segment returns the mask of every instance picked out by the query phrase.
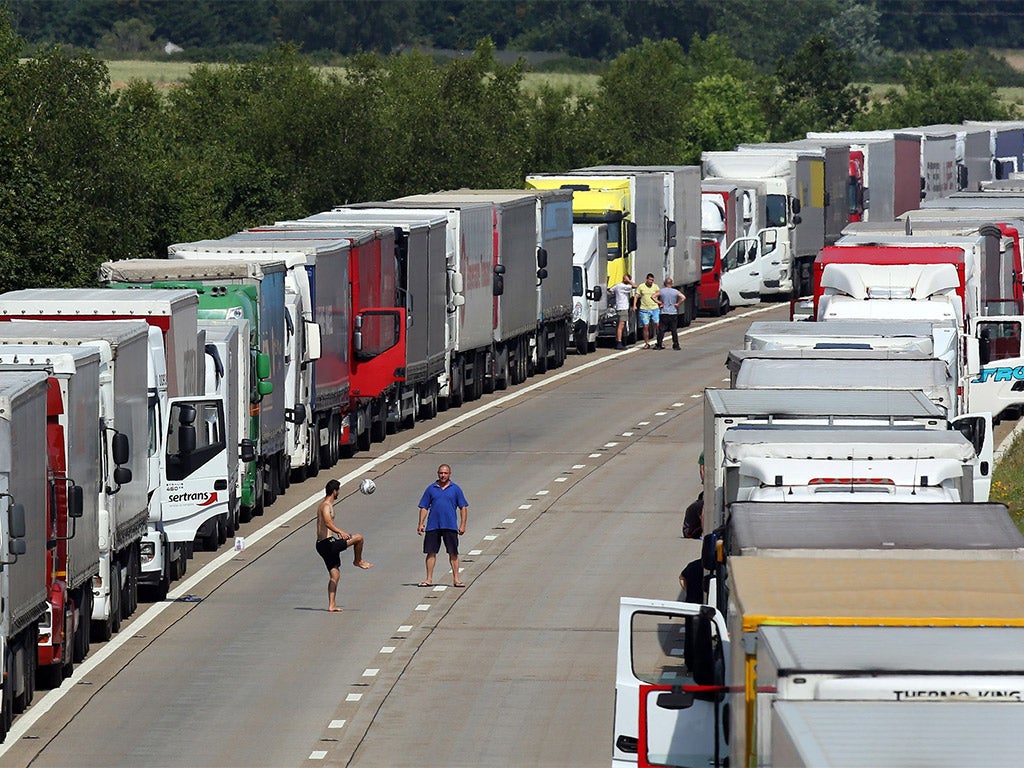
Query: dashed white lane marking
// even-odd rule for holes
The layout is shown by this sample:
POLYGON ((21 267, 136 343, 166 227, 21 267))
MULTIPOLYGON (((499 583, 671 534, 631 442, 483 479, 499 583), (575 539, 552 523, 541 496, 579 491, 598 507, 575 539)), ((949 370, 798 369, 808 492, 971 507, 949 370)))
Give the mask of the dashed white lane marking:
POLYGON ((482 538, 486 541, 492 541, 498 538, 496 535, 486 535, 482 538))
POLYGON ((361 700, 363 694, 359 693, 351 693, 347 695, 345 700, 348 702, 357 702, 361 700))
POLYGON ((694 393, 696 394, 692 394, 689 396, 691 399, 695 399, 703 397, 703 393, 694 393))
POLYGON ((667 415, 667 412, 663 411, 659 411, 658 413, 657 411, 654 415, 658 416, 662 416, 667 415))
POLYGON ((442 592, 446 591, 447 587, 444 585, 435 585, 432 589, 432 591, 437 592, 442 592))
POLYGON ((336 720, 331 720, 327 727, 330 729, 339 729, 344 727, 347 721, 344 719, 334 719, 336 720))
POLYGON ((634 433, 630 431, 628 432, 623 432, 622 435, 624 437, 629 437, 633 436, 634 433))
POLYGON ((474 556, 482 554, 482 550, 478 549, 473 549, 475 550, 470 550, 468 553, 469 556, 474 556))
POLYGON ((599 453, 593 453, 588 456, 588 458, 599 458, 603 455, 599 453))
POLYGON ((558 477, 554 479, 554 482, 558 483, 562 483, 567 482, 568 478, 563 476, 564 477, 558 477))
POLYGON ((638 421, 638 426, 646 426, 650 424, 650 422, 648 421, 640 421, 639 423, 638 421))
POLYGON ((326 758, 327 752, 322 750, 317 750, 310 753, 309 760, 322 760, 326 758))
POLYGON ((413 629, 412 625, 402 625, 397 628, 397 632, 404 633, 408 633, 413 629))
POLYGON ((523 504, 518 507, 521 510, 527 510, 531 508, 533 506, 530 504, 523 504))
POLYGON ((428 611, 430 607, 430 605, 426 604, 418 604, 415 608, 416 611, 428 611))
POLYGON ((396 650, 395 646, 383 646, 380 651, 381 654, 392 654, 396 650))
POLYGON ((515 518, 507 518, 502 521, 502 524, 513 524, 517 521, 516 520, 515 518))
POLYGON ((605 448, 615 447, 620 443, 616 442, 609 442, 604 445, 605 448))
POLYGON ((548 490, 540 490, 535 493, 539 496, 547 495, 551 492, 548 490))
POLYGON ((380 670, 377 668, 368 668, 364 670, 362 677, 376 677, 379 673, 380 670))
POLYGON ((677 407, 681 407, 685 404, 681 402, 676 402, 672 404, 672 407, 679 408, 677 407))

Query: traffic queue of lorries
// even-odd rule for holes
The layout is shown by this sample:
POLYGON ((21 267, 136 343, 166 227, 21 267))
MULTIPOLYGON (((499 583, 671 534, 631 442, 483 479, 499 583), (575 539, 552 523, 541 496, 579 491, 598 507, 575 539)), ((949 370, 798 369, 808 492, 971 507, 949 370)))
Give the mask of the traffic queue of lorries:
MULTIPOLYGON (((794 283, 790 321, 750 323, 741 348, 724 354, 729 386, 704 390, 703 540, 699 557, 684 570, 681 601, 623 597, 620 602, 613 749, 614 766, 1017 766, 1024 709, 1024 539, 1004 505, 989 502, 993 464, 993 423, 1019 418, 1024 399, 1022 264, 1024 189, 1020 123, 985 123, 863 134, 815 134, 786 148, 765 148, 759 161, 783 166, 799 153, 826 155, 837 145, 848 151, 850 196, 837 198, 849 217, 819 243, 809 262, 788 261, 794 283), (879 148, 888 160, 903 155, 894 175, 875 176, 872 163, 879 148), (957 150, 943 161, 927 154, 926 146, 944 142, 957 150), (864 174, 863 197, 857 193, 856 154, 864 174)), ((764 231, 724 241, 727 268, 762 280, 765 246, 777 250, 764 231)), ((739 167, 741 153, 707 153, 704 171, 739 167)), ((790 218, 792 227, 795 195, 779 208, 790 218)))
MULTIPOLYGON (((562 364, 570 348, 583 355, 616 336, 617 314, 606 302, 606 289, 625 275, 671 277, 686 297, 680 323, 769 297, 815 296, 816 304, 836 308, 852 288, 812 269, 819 250, 837 239, 845 222, 892 223, 898 215, 1024 167, 1024 125, 1004 123, 840 136, 705 155, 703 169, 693 166, 601 166, 527 177, 524 190, 458 190, 343 206, 302 219, 259 226, 224 238, 171 245, 166 258, 105 262, 96 289, 34 289, 0 294, 0 638, 3 666, 0 735, 32 699, 37 682, 59 684, 88 653, 91 639, 108 639, 135 609, 140 594, 160 600, 184 574, 194 546, 215 549, 290 486, 405 427, 562 364), (990 149, 984 170, 975 159, 977 133, 990 149)), ((979 355, 1003 354, 1007 329, 976 325, 1019 304, 1019 250, 1012 217, 994 215, 957 233, 968 240, 951 264, 960 288, 949 289, 949 268, 925 287, 952 290, 963 299, 958 328, 946 337, 935 322, 910 351, 895 347, 884 354, 950 364, 951 378, 925 383, 944 419, 988 423, 967 413, 983 390, 963 383, 979 355)), ((982 455, 944 444, 943 463, 923 479, 917 492, 970 496, 967 486, 986 483, 982 455)), ((980 383, 1003 384, 1004 375, 985 368, 980 383)), ((630 312, 625 340, 634 341, 639 330, 630 312)))

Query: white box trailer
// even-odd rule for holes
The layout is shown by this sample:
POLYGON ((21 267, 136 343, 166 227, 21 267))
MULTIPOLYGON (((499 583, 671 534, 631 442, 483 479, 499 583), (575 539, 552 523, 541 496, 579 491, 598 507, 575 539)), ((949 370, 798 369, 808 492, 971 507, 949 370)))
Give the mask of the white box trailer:
MULTIPOLYGON (((96 438, 99 427, 99 352, 93 348, 29 346, 3 336, 0 340, 0 371, 38 371, 46 374, 54 391, 48 394, 46 435, 52 509, 42 511, 48 515, 47 530, 52 542, 52 565, 48 575, 48 617, 40 634, 39 664, 50 681, 59 681, 88 651, 93 610, 93 580, 100 572, 100 541, 98 496, 94 491, 95 479, 101 477, 100 443, 96 438)), ((22 324, 0 323, 0 335, 22 324)))
POLYGON ((926 765, 932 768, 961 768, 974 765, 1013 766, 1020 760, 1019 734, 1024 724, 1024 709, 1015 703, 951 702, 938 707, 934 703, 818 702, 787 701, 779 703, 774 710, 771 725, 774 746, 770 764, 790 768, 876 768, 880 766, 926 765))
POLYGON ((989 153, 993 160, 990 179, 995 180, 1009 179, 1011 174, 1024 170, 1024 121, 1016 120, 992 121, 976 121, 966 120, 963 125, 968 128, 987 130, 990 138, 989 153))
POLYGON ((749 390, 706 389, 705 394, 704 417, 704 449, 705 463, 704 488, 705 508, 719 514, 708 516, 709 530, 721 526, 727 506, 736 499, 726 499, 725 456, 725 437, 729 430, 744 425, 769 425, 797 427, 850 427, 858 425, 880 427, 916 427, 924 429, 946 430, 947 422, 941 410, 921 392, 894 390, 857 390, 853 391, 796 389, 786 390, 749 390))
MULTIPOLYGON (((160 332, 140 320, 64 320, 60 322, 21 320, 0 324, 0 336, 8 342, 48 346, 60 350, 72 345, 88 347, 99 352, 99 420, 97 428, 107 437, 101 441, 103 475, 98 479, 100 578, 92 593, 93 634, 102 639, 108 638, 134 610, 138 584, 143 582, 152 562, 145 544, 155 536, 165 511, 160 501, 164 478, 163 435, 167 410, 157 407, 158 389, 152 378, 157 374, 152 366, 152 344, 160 332), (127 439, 127 457, 118 455, 114 436, 120 433, 127 439), (117 474, 128 469, 130 481, 118 481, 117 474), (150 441, 149 424, 153 424, 155 443, 150 441)), ((162 568, 165 561, 157 557, 155 563, 162 568)))
MULTIPOLYGON (((13 712, 21 711, 31 702, 37 656, 38 624, 47 611, 47 459, 46 426, 47 374, 35 371, 0 372, 0 521, 0 542, 4 563, 0 576, 0 637, 2 668, 0 708, 0 723, 9 724, 13 712)), ((0 724, 0 737, 6 736, 6 729, 0 724)))
POLYGON ((954 139, 957 182, 957 190, 978 190, 984 183, 993 180, 993 161, 992 138, 990 130, 985 127, 965 122, 961 124, 934 124, 905 130, 912 133, 919 130, 923 132, 952 135, 954 139))

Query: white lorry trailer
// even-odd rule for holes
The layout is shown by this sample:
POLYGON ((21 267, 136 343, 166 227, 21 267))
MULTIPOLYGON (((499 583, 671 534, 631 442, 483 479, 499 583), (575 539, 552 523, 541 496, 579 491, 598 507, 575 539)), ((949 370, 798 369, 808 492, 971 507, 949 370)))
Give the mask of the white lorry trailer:
POLYGON ((48 377, 44 372, 0 372, 0 658, 2 665, 0 700, 0 740, 6 736, 15 714, 22 711, 30 704, 34 694, 39 624, 47 612, 47 475, 46 408, 48 377))
POLYGON ((120 618, 133 612, 139 584, 156 586, 184 575, 194 536, 172 544, 163 528, 170 511, 163 503, 164 446, 170 397, 195 397, 203 364, 198 351, 197 300, 194 290, 112 291, 105 289, 28 289, 0 295, 0 320, 46 320, 45 330, 36 337, 37 343, 50 336, 57 344, 69 339, 101 349, 101 377, 109 377, 109 386, 101 391, 100 413, 107 476, 100 485, 101 574, 94 588, 93 634, 103 640, 119 628, 120 618), (86 327, 70 321, 89 322, 86 327), (148 454, 139 449, 148 445, 148 454))
MULTIPOLYGON (((52 391, 47 398, 48 505, 46 510, 48 614, 41 620, 39 633, 38 674, 52 685, 57 685, 70 674, 74 663, 84 659, 89 650, 94 580, 99 574, 99 533, 98 499, 95 493, 86 494, 82 484, 92 490, 93 479, 101 476, 99 445, 96 435, 99 423, 99 373, 100 357, 98 351, 82 347, 36 347, 7 344, 8 339, 0 337, 0 371, 39 371, 47 374, 52 391)), ((14 325, 1 324, 0 334, 14 325)))

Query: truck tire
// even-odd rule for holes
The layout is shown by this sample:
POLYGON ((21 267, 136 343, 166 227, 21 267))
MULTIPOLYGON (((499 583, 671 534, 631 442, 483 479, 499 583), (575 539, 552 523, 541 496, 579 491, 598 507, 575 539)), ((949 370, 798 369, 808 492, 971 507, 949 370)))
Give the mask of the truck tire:
MULTIPOLYGON (((465 360, 460 354, 452 360, 451 367, 451 374, 449 384, 449 401, 450 407, 455 408, 461 407, 465 399, 465 393, 466 371, 465 360)), ((474 378, 480 374, 475 365, 473 372, 474 378)))
POLYGON ((542 327, 537 334, 536 345, 536 357, 535 370, 536 374, 543 374, 547 372, 548 368, 548 356, 547 329, 542 327))
POLYGON ((263 481, 263 474, 262 469, 257 468, 254 482, 255 502, 252 511, 252 516, 262 516, 265 511, 264 486, 263 481))

